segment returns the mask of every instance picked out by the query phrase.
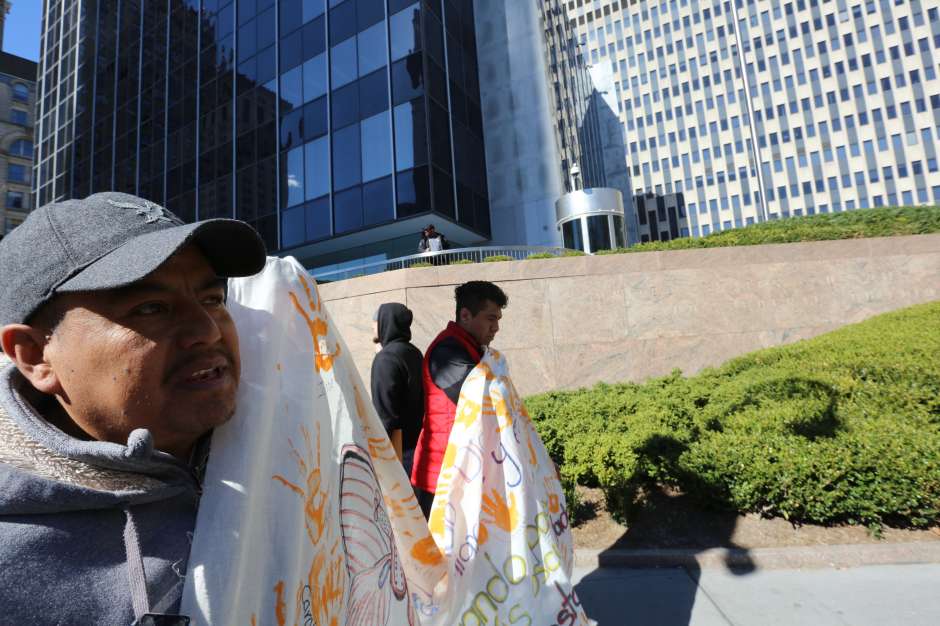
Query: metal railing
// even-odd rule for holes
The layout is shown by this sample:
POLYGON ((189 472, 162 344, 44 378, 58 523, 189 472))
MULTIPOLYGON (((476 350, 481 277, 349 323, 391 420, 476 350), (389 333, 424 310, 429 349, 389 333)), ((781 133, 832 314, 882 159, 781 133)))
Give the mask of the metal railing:
POLYGON ((322 272, 315 270, 310 272, 318 282, 330 282, 389 271, 414 267, 440 266, 483 262, 490 257, 509 257, 514 260, 523 260, 535 254, 549 254, 553 256, 563 256, 578 252, 559 247, 531 246, 484 246, 428 252, 363 264, 341 269, 322 272))

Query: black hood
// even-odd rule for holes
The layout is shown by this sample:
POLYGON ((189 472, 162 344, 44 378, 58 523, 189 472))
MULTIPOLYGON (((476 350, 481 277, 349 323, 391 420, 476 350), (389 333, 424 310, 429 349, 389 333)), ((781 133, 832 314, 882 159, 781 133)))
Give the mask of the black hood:
POLYGON ((378 337, 383 347, 395 341, 411 341, 411 326, 413 318, 412 311, 402 304, 398 303, 385 303, 380 306, 376 315, 376 320, 378 324, 378 337))

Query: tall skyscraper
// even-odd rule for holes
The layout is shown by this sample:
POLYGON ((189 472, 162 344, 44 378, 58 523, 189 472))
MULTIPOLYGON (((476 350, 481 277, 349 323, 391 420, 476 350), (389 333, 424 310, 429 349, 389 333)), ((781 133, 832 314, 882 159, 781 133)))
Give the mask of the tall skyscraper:
POLYGON ((36 186, 39 203, 110 189, 132 192, 162 203, 187 220, 226 216, 246 220, 260 231, 270 249, 292 254, 311 267, 374 256, 385 257, 413 253, 421 227, 431 219, 454 243, 470 244, 490 239, 490 224, 472 2, 446 0, 45 0, 40 66, 39 142, 36 186))
MULTIPOLYGON (((34 110, 36 99, 36 62, 4 52, 0 52, 0 182, 3 188, 0 197, 0 238, 23 221, 32 207, 30 200, 30 187, 33 165, 33 136, 34 110)), ((0 1, 0 19, 5 10, 0 1)))
POLYGON ((875 0, 678 0, 643 2, 632 0, 566 0, 569 16, 590 65, 609 67, 614 75, 629 147, 626 156, 637 195, 683 193, 687 214, 679 234, 697 236, 770 219, 888 205, 940 203, 937 145, 940 140, 940 9, 935 2, 875 0))
POLYGON ((625 161, 623 132, 619 117, 619 102, 605 94, 588 67, 570 25, 565 4, 559 0, 476 0, 477 31, 490 198, 492 207, 494 241, 502 244, 561 245, 563 237, 556 225, 555 202, 565 193, 579 187, 616 187, 629 199, 632 193, 625 161))

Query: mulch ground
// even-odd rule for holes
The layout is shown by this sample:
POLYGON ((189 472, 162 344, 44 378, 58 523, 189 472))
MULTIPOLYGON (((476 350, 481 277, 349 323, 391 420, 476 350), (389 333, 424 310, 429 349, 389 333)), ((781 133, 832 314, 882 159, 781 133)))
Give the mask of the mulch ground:
POLYGON ((884 528, 880 538, 872 535, 864 526, 840 526, 796 525, 779 518, 766 519, 754 514, 745 515, 704 509, 683 494, 666 489, 649 494, 645 503, 627 526, 616 522, 604 507, 604 499, 599 489, 579 488, 582 498, 592 511, 586 520, 572 528, 576 548, 588 549, 709 548, 764 548, 775 547, 929 541, 940 541, 940 527, 923 530, 884 528))

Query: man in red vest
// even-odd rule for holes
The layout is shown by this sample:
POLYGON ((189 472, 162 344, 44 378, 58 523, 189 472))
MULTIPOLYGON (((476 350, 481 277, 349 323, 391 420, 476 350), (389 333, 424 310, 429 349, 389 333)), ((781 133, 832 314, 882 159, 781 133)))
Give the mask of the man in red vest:
POLYGON ((455 288, 456 310, 456 321, 451 321, 429 346, 423 361, 423 377, 425 393, 425 412, 423 424, 415 452, 411 480, 425 516, 429 515, 443 458, 455 416, 461 388, 464 381, 479 361, 498 331, 503 308, 509 303, 506 294, 495 284, 485 281, 470 281, 455 288))

